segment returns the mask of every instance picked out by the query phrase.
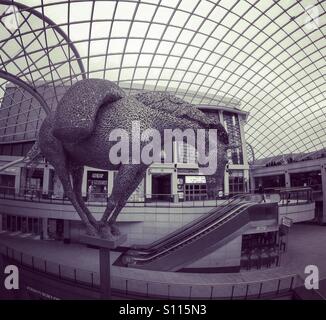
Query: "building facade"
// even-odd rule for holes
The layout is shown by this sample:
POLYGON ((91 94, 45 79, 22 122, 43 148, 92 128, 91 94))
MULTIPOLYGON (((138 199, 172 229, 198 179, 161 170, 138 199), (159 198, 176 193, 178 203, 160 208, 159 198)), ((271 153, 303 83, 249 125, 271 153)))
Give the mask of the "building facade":
POLYGON ((315 217, 316 222, 323 224, 326 223, 326 207, 324 204, 326 201, 326 151, 323 149, 316 152, 300 154, 283 155, 275 158, 267 159, 262 159, 255 162, 251 169, 250 176, 252 189, 257 190, 262 187, 265 192, 274 193, 281 189, 298 188, 311 188, 313 200, 316 206, 315 217))

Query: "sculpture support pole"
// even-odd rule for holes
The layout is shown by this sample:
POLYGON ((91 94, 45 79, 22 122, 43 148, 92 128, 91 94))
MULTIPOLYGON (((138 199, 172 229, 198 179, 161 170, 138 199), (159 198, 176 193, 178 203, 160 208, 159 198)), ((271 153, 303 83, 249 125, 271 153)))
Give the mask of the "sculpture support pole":
POLYGON ((101 299, 107 300, 111 299, 111 274, 110 253, 111 249, 114 249, 126 241, 127 237, 126 235, 121 235, 109 240, 85 235, 80 238, 80 242, 85 244, 94 248, 94 247, 99 249, 99 259, 100 281, 100 295, 101 299))
POLYGON ((100 281, 101 299, 108 300, 106 299, 111 299, 111 292, 110 265, 110 249, 101 247, 99 250, 99 254, 100 272, 100 281))

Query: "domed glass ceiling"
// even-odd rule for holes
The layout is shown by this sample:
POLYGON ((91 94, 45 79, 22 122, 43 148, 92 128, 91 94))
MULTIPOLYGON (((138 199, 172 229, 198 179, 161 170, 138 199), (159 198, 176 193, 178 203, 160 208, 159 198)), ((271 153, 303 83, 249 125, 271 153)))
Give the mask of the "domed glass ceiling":
MULTIPOLYGON (((106 78, 114 81, 126 89, 168 90, 195 104, 229 105, 250 113, 246 127, 247 142, 253 147, 256 159, 286 153, 315 151, 326 147, 326 84, 325 80, 326 32, 326 1, 230 1, 166 0, 122 1, 93 1, 27 0, 14 2, 0 0, 0 69, 29 84, 47 100, 59 100, 63 89, 70 85, 73 80, 89 77, 106 78)), ((0 80, 2 97, 8 81, 0 80)), ((34 108, 41 108, 38 100, 34 108)))

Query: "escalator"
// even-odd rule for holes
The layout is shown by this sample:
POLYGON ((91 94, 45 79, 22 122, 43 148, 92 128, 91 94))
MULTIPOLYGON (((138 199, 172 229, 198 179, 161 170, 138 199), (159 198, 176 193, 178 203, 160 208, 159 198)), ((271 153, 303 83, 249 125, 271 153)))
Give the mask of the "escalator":
POLYGON ((251 195, 240 195, 233 198, 195 220, 147 246, 135 246, 122 255, 119 260, 122 265, 135 268, 166 271, 177 271, 186 265, 199 259, 212 252, 225 244, 244 232, 248 228, 249 224, 252 219, 257 219, 257 211, 252 208, 262 207, 258 210, 262 213, 263 207, 269 207, 269 204, 257 204, 259 200, 251 195))

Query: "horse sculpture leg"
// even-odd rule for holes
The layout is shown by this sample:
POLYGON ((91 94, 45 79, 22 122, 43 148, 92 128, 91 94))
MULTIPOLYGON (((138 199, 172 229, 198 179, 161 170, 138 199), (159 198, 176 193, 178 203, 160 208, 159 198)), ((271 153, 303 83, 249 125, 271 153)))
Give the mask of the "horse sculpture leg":
POLYGON ((120 232, 116 224, 116 220, 119 214, 126 204, 129 198, 141 182, 144 177, 146 173, 146 167, 140 167, 142 168, 138 168, 138 169, 130 182, 130 184, 123 195, 120 198, 117 205, 114 210, 108 221, 113 235, 118 235, 121 233, 120 232))
POLYGON ((82 197, 82 184, 84 168, 83 166, 79 166, 71 165, 71 171, 73 183, 73 189, 77 200, 80 206, 86 215, 91 224, 95 227, 97 227, 97 222, 96 220, 91 213, 85 203, 82 197))
POLYGON ((120 234, 119 230, 115 224, 117 216, 125 205, 130 196, 135 190, 145 175, 148 166, 140 164, 138 165, 131 164, 133 165, 122 165, 119 170, 114 182, 112 193, 108 200, 108 204, 106 209, 101 220, 102 224, 104 224, 110 228, 112 234, 116 235, 120 234), (107 222, 108 217, 109 218, 108 225, 107 222))
POLYGON ((53 166, 63 186, 65 194, 71 202, 83 222, 85 223, 87 232, 90 235, 97 235, 97 230, 91 223, 87 215, 83 209, 80 205, 78 201, 75 193, 72 187, 70 179, 70 172, 66 157, 64 151, 60 142, 53 139, 50 144, 48 144, 43 148, 43 152, 44 156, 48 159, 53 166))

